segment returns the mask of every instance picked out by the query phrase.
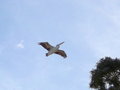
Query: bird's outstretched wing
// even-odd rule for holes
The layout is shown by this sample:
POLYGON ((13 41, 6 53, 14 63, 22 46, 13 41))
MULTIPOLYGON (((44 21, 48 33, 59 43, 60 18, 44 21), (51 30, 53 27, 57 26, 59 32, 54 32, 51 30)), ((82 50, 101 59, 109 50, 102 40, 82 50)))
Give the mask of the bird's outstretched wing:
POLYGON ((65 58, 67 57, 66 53, 62 50, 58 50, 54 53, 57 54, 58 54, 65 58))
POLYGON ((41 43, 37 43, 42 46, 49 51, 52 47, 53 48, 54 47, 47 42, 39 42, 41 43))

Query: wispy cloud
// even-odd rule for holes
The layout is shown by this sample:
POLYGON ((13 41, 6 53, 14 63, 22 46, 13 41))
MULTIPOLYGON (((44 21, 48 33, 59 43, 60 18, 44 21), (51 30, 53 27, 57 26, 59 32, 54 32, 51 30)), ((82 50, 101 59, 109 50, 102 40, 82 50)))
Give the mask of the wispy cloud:
POLYGON ((4 48, 1 44, 0 47, 0 54, 2 54, 4 48))
POLYGON ((120 35, 119 37, 120 31, 120 9, 119 11, 120 6, 118 4, 119 1, 115 0, 116 1, 110 0, 110 2, 105 1, 101 1, 101 5, 99 7, 99 5, 93 10, 99 14, 98 17, 97 17, 95 22, 99 24, 99 26, 100 26, 102 27, 98 27, 94 26, 97 24, 89 24, 94 27, 92 29, 90 26, 89 30, 93 29, 91 30, 94 32, 88 31, 86 31, 86 40, 88 44, 95 53, 96 55, 101 57, 102 56, 111 56, 115 57, 119 56, 119 48, 118 50, 120 43, 120 39, 119 41, 120 35), (99 16, 101 19, 103 20, 99 20, 99 16))
POLYGON ((120 3, 120 1, 118 0, 111 0, 107 1, 109 0, 105 1, 106 0, 102 1, 101 0, 102 6, 98 6, 96 9, 95 7, 96 11, 97 11, 102 14, 106 16, 113 24, 120 27, 120 10, 119 9, 120 7, 118 3, 120 3))
POLYGON ((17 44, 17 48, 24 48, 24 40, 22 40, 17 44))
POLYGON ((23 90, 21 86, 19 84, 11 75, 11 73, 10 73, 4 69, 0 69, 0 74, 1 72, 0 77, 0 90, 9 90, 7 89, 12 90, 23 90))

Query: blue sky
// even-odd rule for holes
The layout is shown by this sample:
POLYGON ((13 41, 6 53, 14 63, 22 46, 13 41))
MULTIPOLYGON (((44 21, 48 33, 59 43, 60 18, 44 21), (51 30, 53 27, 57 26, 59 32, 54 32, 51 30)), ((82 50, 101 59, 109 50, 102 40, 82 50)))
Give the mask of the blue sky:
POLYGON ((0 3, 0 63, 0 90, 90 90, 89 86, 90 78, 90 71, 95 67, 96 61, 97 63, 101 57, 109 56, 113 58, 118 57, 119 59, 120 33, 120 1, 118 0, 58 0, 1 0, 0 3), (42 41, 46 41, 53 45, 55 45, 65 40, 65 43, 60 47, 67 53, 68 57, 65 59, 57 55, 52 55, 48 57, 45 56, 46 50, 42 47, 36 44, 39 42, 44 42, 42 41))

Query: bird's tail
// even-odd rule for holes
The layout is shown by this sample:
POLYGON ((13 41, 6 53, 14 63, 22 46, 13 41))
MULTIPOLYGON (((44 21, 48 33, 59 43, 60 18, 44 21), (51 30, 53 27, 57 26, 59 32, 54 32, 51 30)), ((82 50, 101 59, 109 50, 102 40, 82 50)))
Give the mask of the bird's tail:
POLYGON ((46 56, 48 56, 48 53, 46 53, 46 56))

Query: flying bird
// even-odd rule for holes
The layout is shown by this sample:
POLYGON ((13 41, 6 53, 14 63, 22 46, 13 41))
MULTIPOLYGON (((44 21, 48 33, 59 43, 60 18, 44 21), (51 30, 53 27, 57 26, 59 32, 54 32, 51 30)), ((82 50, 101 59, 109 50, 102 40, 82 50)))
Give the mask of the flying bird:
POLYGON ((46 56, 48 56, 54 53, 60 55, 65 58, 67 57, 66 53, 62 50, 59 49, 61 44, 65 43, 63 42, 62 42, 56 45, 55 47, 51 45, 47 42, 39 42, 41 43, 37 43, 49 51, 48 52, 47 54, 46 52, 46 56))

